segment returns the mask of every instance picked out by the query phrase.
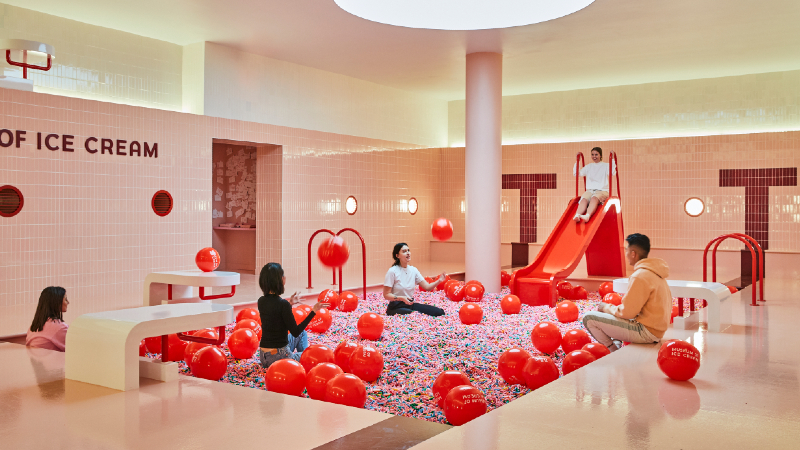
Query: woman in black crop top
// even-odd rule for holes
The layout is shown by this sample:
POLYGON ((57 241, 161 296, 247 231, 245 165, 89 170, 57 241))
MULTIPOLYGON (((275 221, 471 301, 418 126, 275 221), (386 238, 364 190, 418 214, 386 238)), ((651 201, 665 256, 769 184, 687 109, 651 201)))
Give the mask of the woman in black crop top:
POLYGON ((311 312, 300 324, 296 324, 291 305, 298 302, 298 292, 292 295, 288 301, 279 296, 284 293, 285 278, 283 268, 277 263, 269 263, 260 270, 259 285, 264 295, 258 299, 258 308, 262 324, 262 335, 259 354, 262 367, 267 368, 277 360, 289 358, 299 361, 301 353, 308 347, 308 338, 305 329, 315 315, 321 309, 329 306, 325 303, 316 303, 311 312))

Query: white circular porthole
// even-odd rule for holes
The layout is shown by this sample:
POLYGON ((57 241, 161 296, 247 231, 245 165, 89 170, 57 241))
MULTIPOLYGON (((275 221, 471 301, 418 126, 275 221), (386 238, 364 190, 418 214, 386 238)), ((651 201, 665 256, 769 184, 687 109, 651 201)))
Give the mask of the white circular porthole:
POLYGON ((408 210, 413 216, 418 210, 418 203, 416 199, 415 198, 411 198, 408 203, 408 210))
POLYGON ((348 214, 351 215, 355 214, 357 210, 358 206, 356 198, 353 196, 349 196, 346 200, 345 205, 345 209, 348 214))
POLYGON ((698 217, 704 212, 705 208, 704 202, 698 198, 689 198, 684 205, 684 209, 687 215, 694 217, 698 217))

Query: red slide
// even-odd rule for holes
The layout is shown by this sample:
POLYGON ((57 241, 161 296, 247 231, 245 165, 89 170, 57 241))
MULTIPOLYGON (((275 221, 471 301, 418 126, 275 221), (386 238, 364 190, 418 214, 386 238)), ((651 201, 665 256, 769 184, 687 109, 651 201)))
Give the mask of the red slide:
MULTIPOLYGON (((588 275, 595 276, 625 277, 626 271, 623 250, 623 225, 620 207, 620 200, 618 196, 611 196, 606 203, 595 212, 588 223, 577 223, 573 221, 580 199, 577 195, 571 201, 532 264, 516 272, 510 283, 511 293, 518 296, 523 303, 536 306, 541 305, 555 306, 557 298, 556 284, 570 275, 585 255, 588 275)), ((616 155, 612 151, 608 160, 616 162, 616 155)), ((583 155, 578 153, 578 161, 583 161, 583 155)), ((619 192, 619 179, 617 173, 617 187, 619 192)), ((576 195, 578 189, 576 180, 576 195)))

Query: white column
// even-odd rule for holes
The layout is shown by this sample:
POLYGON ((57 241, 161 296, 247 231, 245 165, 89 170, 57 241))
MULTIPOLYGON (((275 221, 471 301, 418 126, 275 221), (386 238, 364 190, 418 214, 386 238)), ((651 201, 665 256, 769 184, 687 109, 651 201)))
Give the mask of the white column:
POLYGON ((500 292, 501 240, 502 154, 501 142, 502 88, 502 54, 484 52, 468 54, 466 58, 466 126, 465 187, 466 203, 465 232, 466 280, 479 280, 490 294, 500 292))

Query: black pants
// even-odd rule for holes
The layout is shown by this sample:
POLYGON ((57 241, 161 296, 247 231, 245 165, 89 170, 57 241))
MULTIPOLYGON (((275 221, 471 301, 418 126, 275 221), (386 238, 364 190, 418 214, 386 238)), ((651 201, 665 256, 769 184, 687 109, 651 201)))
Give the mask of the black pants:
POLYGON ((435 317, 444 315, 445 313, 443 309, 430 305, 415 303, 408 305, 401 301, 391 301, 388 306, 386 313, 390 316, 397 314, 409 314, 415 311, 424 314, 435 317))

